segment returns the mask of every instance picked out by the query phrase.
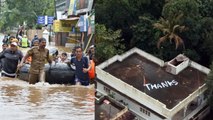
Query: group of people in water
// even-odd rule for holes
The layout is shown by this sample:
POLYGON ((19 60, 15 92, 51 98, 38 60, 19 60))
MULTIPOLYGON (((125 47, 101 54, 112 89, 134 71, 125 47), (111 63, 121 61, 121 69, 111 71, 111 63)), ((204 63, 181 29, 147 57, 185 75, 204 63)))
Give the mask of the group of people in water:
POLYGON ((30 84, 34 84, 40 81, 45 83, 45 63, 49 63, 50 67, 53 63, 64 63, 66 64, 75 66, 75 83, 78 84, 86 86, 90 84, 93 80, 95 77, 95 63, 94 61, 95 47, 94 45, 90 46, 88 52, 84 54, 83 50, 80 46, 76 46, 73 50, 71 54, 69 60, 68 53, 64 52, 59 55, 56 54, 51 56, 49 51, 46 47, 46 39, 44 38, 38 38, 38 37, 32 40, 31 47, 24 56, 22 52, 19 48, 19 42, 21 42, 14 37, 11 37, 7 43, 3 41, 2 48, 2 52, 0 53, 1 69, 1 75, 3 76, 15 78, 17 75, 18 70, 25 64, 30 64, 29 75, 29 76, 28 80, 30 84))

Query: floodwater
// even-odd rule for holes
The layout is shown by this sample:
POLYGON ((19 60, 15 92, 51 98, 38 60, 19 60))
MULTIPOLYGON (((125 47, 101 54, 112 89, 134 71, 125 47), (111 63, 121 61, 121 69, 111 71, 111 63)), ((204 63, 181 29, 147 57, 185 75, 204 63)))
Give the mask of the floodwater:
POLYGON ((0 114, 1 120, 94 120, 94 90, 93 86, 86 87, 82 86, 75 86, 57 85, 53 85, 38 83, 35 85, 29 85, 27 82, 16 79, 11 79, 2 77, 0 81, 0 114))
MULTIPOLYGON (((54 84, 56 85, 51 85, 47 83, 38 83, 34 85, 30 85, 26 82, 15 78, 11 78, 1 77, 0 80, 0 119, 3 120, 94 120, 94 102, 95 98, 94 94, 95 88, 94 90, 94 85, 86 86, 88 87, 76 85, 70 86, 72 85, 62 85, 54 84)), ((57 47, 62 51, 66 51, 70 50, 70 48, 57 47)), ((22 51, 26 53, 26 50, 22 51)))

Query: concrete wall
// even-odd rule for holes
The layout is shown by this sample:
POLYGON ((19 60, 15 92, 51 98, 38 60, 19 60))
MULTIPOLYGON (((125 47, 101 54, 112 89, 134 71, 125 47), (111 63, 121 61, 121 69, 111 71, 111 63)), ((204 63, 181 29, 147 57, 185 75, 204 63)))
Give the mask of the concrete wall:
POLYGON ((55 34, 55 45, 58 46, 65 46, 66 44, 67 38, 69 34, 67 31, 67 33, 65 32, 58 32, 56 33, 55 34))
POLYGON ((42 36, 43 30, 37 30, 29 29, 31 30, 27 30, 27 36, 29 40, 31 40, 35 37, 33 36, 37 34, 40 39, 42 36))
MULTIPOLYGON (((150 116, 149 117, 146 113, 145 115, 141 110, 140 112, 141 106, 135 102, 132 101, 126 98, 117 92, 112 90, 110 90, 110 93, 108 93, 104 90, 105 89, 103 88, 107 86, 102 85, 104 84, 97 83, 97 88, 98 92, 100 92, 102 94, 107 96, 107 95, 111 94, 116 101, 120 101, 120 103, 128 107, 128 109, 134 113, 135 115, 136 113, 137 118, 140 120, 164 120, 158 116, 147 109, 146 109, 143 107, 141 108, 145 109, 148 112, 150 112, 150 116)), ((140 100, 143 101, 143 99, 140 100)))

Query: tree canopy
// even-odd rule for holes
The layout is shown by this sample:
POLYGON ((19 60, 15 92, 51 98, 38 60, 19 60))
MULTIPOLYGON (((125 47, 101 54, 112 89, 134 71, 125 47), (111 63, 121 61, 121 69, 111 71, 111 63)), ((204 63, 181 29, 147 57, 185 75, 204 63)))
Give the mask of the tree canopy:
POLYGON ((121 30, 121 38, 124 41, 120 43, 126 46, 126 50, 130 49, 135 46, 144 50, 150 53, 167 61, 179 54, 183 53, 191 59, 207 67, 211 64, 213 53, 212 43, 210 39, 213 38, 212 33, 212 26, 211 21, 213 20, 212 15, 213 4, 212 0, 150 0, 106 0, 108 1, 100 0, 96 0, 95 6, 96 12, 96 21, 97 23, 105 25, 107 29, 117 30, 121 30), (169 29, 170 35, 165 33, 164 29, 160 29, 160 24, 162 25, 167 22, 167 33, 169 29), (170 41, 162 43, 167 37, 173 41, 170 41), (177 18, 178 16, 182 16, 178 19, 177 18), (158 29, 153 29, 156 28, 158 24, 158 29), (184 47, 177 47, 182 45, 184 47), (158 45, 159 49, 156 49, 158 45), (164 36, 165 39, 161 38, 164 36))
POLYGON ((37 17, 40 16, 48 15, 49 16, 53 16, 54 14, 54 1, 52 0, 15 0, 17 1, 11 0, 5 0, 5 5, 6 5, 2 15, 1 16, 2 20, 0 24, 1 30, 5 31, 6 29, 10 29, 13 27, 17 27, 17 26, 22 24, 25 22, 27 25, 27 27, 33 27, 36 25, 37 17))

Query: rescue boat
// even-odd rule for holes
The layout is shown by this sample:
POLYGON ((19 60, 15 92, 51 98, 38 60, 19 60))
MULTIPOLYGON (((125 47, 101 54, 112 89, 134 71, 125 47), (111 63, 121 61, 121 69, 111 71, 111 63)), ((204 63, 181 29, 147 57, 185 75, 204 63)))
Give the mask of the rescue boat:
MULTIPOLYGON (((45 82, 48 82, 50 84, 69 84, 73 85, 75 83, 74 78, 75 80, 75 70, 69 65, 65 63, 58 63, 54 64, 50 66, 49 64, 45 64, 45 82)), ((21 80, 28 81, 29 72, 28 72, 30 68, 30 64, 26 64, 21 68, 20 69, 18 73, 18 78, 21 80)))

